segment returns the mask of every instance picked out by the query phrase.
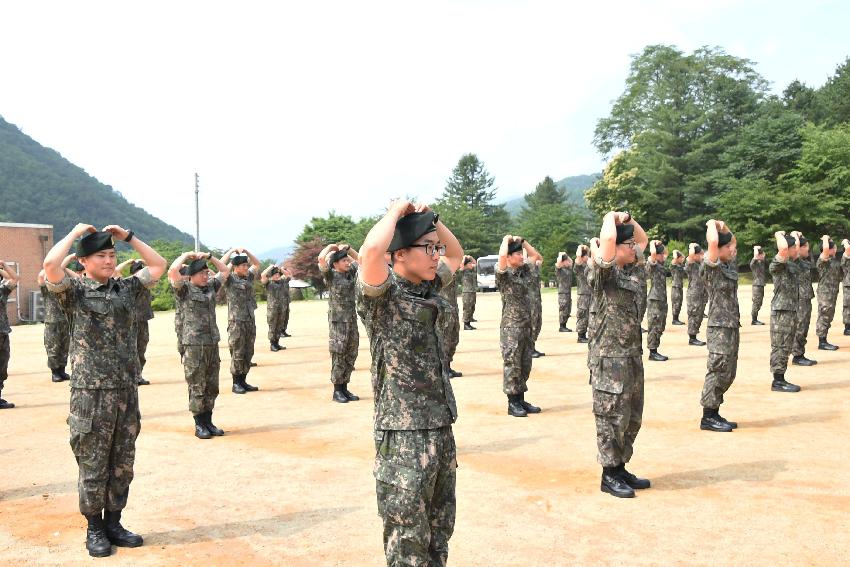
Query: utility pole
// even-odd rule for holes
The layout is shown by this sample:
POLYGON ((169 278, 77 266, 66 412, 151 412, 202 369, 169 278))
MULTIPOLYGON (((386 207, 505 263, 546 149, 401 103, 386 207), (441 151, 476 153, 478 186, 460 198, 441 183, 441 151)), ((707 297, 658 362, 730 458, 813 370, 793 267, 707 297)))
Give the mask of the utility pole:
POLYGON ((195 173, 195 211, 196 215, 195 224, 195 252, 199 252, 199 177, 197 173, 195 173))

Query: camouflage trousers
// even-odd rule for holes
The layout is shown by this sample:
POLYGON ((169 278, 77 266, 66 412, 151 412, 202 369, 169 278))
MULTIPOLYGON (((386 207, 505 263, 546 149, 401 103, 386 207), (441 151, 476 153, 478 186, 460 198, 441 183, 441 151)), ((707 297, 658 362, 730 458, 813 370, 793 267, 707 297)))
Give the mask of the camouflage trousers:
POLYGON ((801 356, 805 353, 805 349, 807 342, 807 336, 810 326, 812 311, 812 300, 811 299, 799 299, 798 308, 794 333, 794 341, 792 349, 792 355, 797 356, 801 356))
POLYGON ((441 567, 447 565, 448 543, 454 531, 456 508, 456 448, 451 426, 431 430, 375 431, 376 453, 374 472, 376 487, 378 513, 383 521, 383 538, 387 566, 418 566, 441 567))
POLYGON ((762 306, 764 298, 764 285, 752 285, 752 320, 757 320, 758 318, 759 312, 762 306))
POLYGON ((532 356, 534 344, 532 338, 531 329, 527 327, 501 327, 500 332, 500 344, 503 361, 503 392, 508 395, 521 394, 528 390, 527 385, 532 365, 532 356))
POLYGON ((349 322, 330 322, 329 337, 329 348, 331 355, 331 383, 336 384, 348 384, 350 380, 358 354, 359 342, 359 331, 356 321, 349 322))
POLYGON ((247 375, 250 370, 250 364, 253 356, 256 336, 256 325, 254 321, 230 321, 228 324, 228 341, 231 358, 230 369, 231 374, 236 375, 247 375))
POLYGON ((462 293, 463 319, 463 323, 471 323, 474 316, 477 298, 477 294, 473 292, 471 293, 462 293))
POLYGON ((532 308, 532 312, 531 316, 532 322, 532 339, 535 344, 542 329, 542 301, 535 301, 535 302, 532 308))
POLYGON ((442 333, 444 354, 446 362, 451 366, 459 341, 459 334, 460 324, 457 309, 450 308, 441 313, 441 319, 442 323, 440 328, 442 333))
POLYGON ((273 343, 278 342, 281 336, 285 333, 288 326, 290 308, 289 303, 279 305, 269 306, 267 310, 268 336, 269 341, 273 343))
POLYGON ((649 300, 647 310, 648 318, 647 323, 648 327, 647 342, 647 348, 652 349, 658 349, 661 337, 666 327, 666 322, 668 307, 666 301, 649 300))
POLYGON ((576 325, 576 333, 586 333, 588 328, 589 316, 589 311, 591 299, 591 295, 587 294, 581 294, 577 296, 576 325))
POLYGON ((818 313, 816 321, 816 335, 820 338, 825 339, 833 321, 836 309, 836 301, 837 297, 827 298, 824 300, 818 299, 818 313))
POLYGON ((565 326, 571 314, 572 302, 571 294, 566 294, 558 293, 559 323, 560 326, 565 326))
POLYGON ((673 320, 679 320, 683 303, 683 288, 679 287, 672 287, 671 292, 672 314, 673 320))
POLYGON ((182 324, 181 317, 175 313, 174 326, 177 339, 177 350, 182 360, 185 350, 185 346, 181 343, 182 337, 182 324))
POLYGON ((184 371, 184 376, 188 386, 189 410, 194 416, 214 409, 216 399, 219 393, 219 382, 220 358, 217 344, 211 345, 186 345, 183 359, 184 371))
POLYGON ((621 464, 628 463, 633 453, 633 445, 641 427, 644 402, 644 371, 641 356, 631 357, 601 357, 596 360, 591 372, 591 382, 593 389, 593 410, 596 424, 598 455, 597 460, 604 467, 615 467, 621 464))
POLYGON ((694 295, 688 294, 687 299, 687 315, 688 319, 687 324, 689 335, 698 335, 705 312, 706 301, 704 297, 700 295, 694 295))
POLYGON ((701 405, 705 408, 718 409, 723 402, 724 393, 730 388, 736 376, 740 337, 739 328, 708 326, 707 331, 707 342, 708 350, 707 371, 701 397, 701 405))
POLYGON ((48 368, 53 369, 62 368, 66 367, 68 362, 70 335, 69 326, 67 321, 64 320, 59 322, 49 322, 44 324, 44 344, 47 355, 48 368))
POLYGON ((148 321, 138 321, 137 345, 138 365, 138 373, 140 376, 146 364, 146 356, 145 358, 146 351, 149 341, 149 326, 148 321))
POLYGON ((642 289, 640 293, 636 294, 636 299, 639 313, 638 314, 640 325, 643 326, 643 322, 646 314, 647 308, 647 289, 642 289))
POLYGON ((843 322, 846 327, 850 327, 850 290, 845 287, 844 289, 843 318, 843 322))
POLYGON ((0 391, 2 391, 5 382, 8 377, 8 365, 10 358, 10 337, 8 333, 0 333, 0 391))
POLYGON ((784 374, 787 368, 789 355, 794 347, 794 340, 796 325, 796 313, 793 311, 772 311, 770 323, 771 346, 770 361, 770 372, 776 374, 784 374))
POLYGON ((70 413, 67 421, 70 428, 70 445, 77 461, 79 470, 78 487, 80 512, 84 515, 97 514, 102 510, 119 511, 126 506, 130 485, 134 475, 135 444, 141 428, 138 400, 138 391, 135 386, 117 389, 91 389, 71 388, 70 413))

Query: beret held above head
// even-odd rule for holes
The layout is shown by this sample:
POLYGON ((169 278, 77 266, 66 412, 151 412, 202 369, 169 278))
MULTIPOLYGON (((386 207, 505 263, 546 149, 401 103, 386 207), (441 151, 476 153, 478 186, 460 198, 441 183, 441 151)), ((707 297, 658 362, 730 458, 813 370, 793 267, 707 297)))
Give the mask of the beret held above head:
POLYGON ((786 242, 789 247, 796 246, 796 241, 795 237, 789 234, 787 234, 783 237, 785 238, 786 242))
POLYGON ((800 242, 800 246, 804 246, 804 245, 808 244, 808 240, 803 236, 800 236, 799 238, 800 242))
POLYGON ((189 264, 187 268, 187 275, 191 276, 196 274, 204 270, 208 269, 207 263, 207 259, 196 259, 189 264))
POLYGON ((695 244, 694 247, 694 253, 697 254, 702 253, 703 250, 699 244, 695 244))
POLYGON ((511 254, 522 251, 523 245, 524 240, 521 239, 517 240, 511 240, 508 244, 508 254, 511 254))
POLYGON ((439 216, 431 211, 426 212, 414 212, 399 219, 396 223, 395 230, 388 251, 393 252, 408 247, 413 244, 424 235, 435 231, 439 216))
POLYGON ((467 266, 469 264, 473 262, 473 258, 469 257, 463 260, 463 266, 467 266))
POLYGON ((179 269, 179 274, 182 276, 188 276, 189 274, 188 269, 190 268, 186 265, 182 265, 179 269))
POLYGON ((657 254, 663 254, 665 250, 665 246, 661 243, 657 243, 659 244, 656 244, 656 248, 655 250, 657 254))
POLYGON ((82 237, 79 242, 77 248, 77 257, 85 257, 100 251, 110 249, 114 249, 114 242, 112 234, 108 232, 97 231, 99 232, 90 233, 82 237))
POLYGON ((129 272, 131 275, 136 273, 142 269, 144 268, 144 263, 140 261, 136 260, 131 263, 129 268, 129 272))
POLYGON ((616 226, 616 244, 621 244, 633 238, 634 234, 634 225, 630 224, 620 224, 616 226))
POLYGON ((280 273, 280 269, 279 271, 278 267, 273 267, 269 272, 269 277, 273 276, 280 273))
POLYGON ((730 243, 732 241, 733 235, 731 231, 727 232, 720 232, 718 235, 718 245, 723 246, 730 243))
POLYGON ((351 247, 345 246, 338 250, 333 252, 328 255, 328 264, 332 265, 341 260, 348 257, 348 252, 351 247))
POLYGON ((248 256, 244 254, 237 254, 232 257, 231 262, 234 267, 239 265, 248 263, 249 261, 248 256))

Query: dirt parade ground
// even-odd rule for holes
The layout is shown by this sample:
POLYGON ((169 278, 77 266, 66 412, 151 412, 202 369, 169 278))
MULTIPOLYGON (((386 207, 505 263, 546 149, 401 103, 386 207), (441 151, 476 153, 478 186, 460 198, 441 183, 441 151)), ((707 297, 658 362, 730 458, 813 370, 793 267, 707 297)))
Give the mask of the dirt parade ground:
MULTIPOLYGON (((820 363, 810 368, 790 366, 786 378, 804 388, 799 394, 771 393, 769 326, 749 325, 750 288, 741 286, 742 328, 738 375, 720 412, 741 425, 732 434, 699 431, 700 395, 705 372, 706 348, 687 346, 686 327, 668 325, 659 351, 671 357, 667 363, 645 361, 646 406, 630 469, 653 482, 632 501, 601 494, 585 345, 576 343, 576 333, 557 333, 557 295, 544 292, 544 327, 538 346, 547 356, 534 361, 527 399, 543 408, 543 413, 522 419, 507 416, 499 344, 499 294, 478 294, 477 331, 463 331, 453 367, 464 374, 453 381, 460 414, 454 430, 458 445, 457 520, 449 556, 450 565, 838 565, 850 562, 850 436, 850 337, 841 336, 840 308, 829 336, 839 351, 818 351, 813 319, 807 354, 820 363)), ((224 308, 219 308, 222 368, 215 420, 227 435, 209 440, 196 440, 173 328, 173 312, 155 314, 145 376, 152 384, 140 388, 142 423, 125 525, 146 538, 143 548, 116 548, 110 559, 94 560, 86 553, 84 520, 77 509, 76 466, 68 441, 68 383, 52 384, 42 343, 43 325, 14 327, 10 375, 2 395, 18 407, 0 414, 0 556, 4 565, 107 563, 134 565, 383 565, 382 526, 376 508, 368 339, 361 327, 360 353, 350 389, 362 399, 345 405, 332 403, 325 302, 294 302, 285 351, 269 352, 264 304, 258 310, 257 366, 247 379, 261 391, 244 395, 231 394, 224 308)), ((761 319, 769 323, 770 286, 761 319)))

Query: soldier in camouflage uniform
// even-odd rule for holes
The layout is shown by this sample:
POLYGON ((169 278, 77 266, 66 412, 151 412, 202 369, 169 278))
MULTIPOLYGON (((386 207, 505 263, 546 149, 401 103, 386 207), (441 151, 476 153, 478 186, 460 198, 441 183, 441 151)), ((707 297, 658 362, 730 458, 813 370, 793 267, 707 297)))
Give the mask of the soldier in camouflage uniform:
POLYGON ((226 252, 219 261, 225 265, 230 258, 230 273, 224 278, 222 287, 226 296, 228 311, 228 340, 231 357, 230 370, 233 382, 231 391, 236 394, 244 394, 251 391, 258 391, 257 387, 247 383, 246 379, 252 365, 256 335, 255 309, 257 305, 253 285, 261 263, 251 252, 244 248, 232 248, 226 252))
MULTIPOLYGON (((55 383, 70 380, 70 375, 65 371, 68 360, 70 335, 68 319, 55 295, 48 292, 45 282, 44 269, 38 273, 37 281, 39 285, 44 306, 44 344, 47 355, 48 367, 51 371, 51 380, 55 383)), ((77 274, 67 269, 68 264, 77 257, 73 254, 69 254, 63 261, 62 266, 68 276, 77 278, 77 274)))
POLYGON ((201 252, 185 252, 172 263, 168 275, 183 317, 180 342, 185 350, 183 360, 185 380, 188 386, 189 408, 195 423, 195 436, 202 440, 223 435, 224 431, 213 424, 212 417, 215 401, 219 393, 219 380, 220 360, 218 346, 220 337, 216 319, 216 294, 230 273, 228 267, 210 254, 201 252), (207 262, 213 263, 218 271, 217 276, 211 277, 207 262), (181 265, 190 262, 186 270, 188 282, 181 273, 181 265))
POLYGON ((322 273, 329 293, 328 310, 329 332, 329 348, 331 355, 331 382, 334 388, 332 400, 339 403, 359 400, 359 397, 349 391, 348 387, 357 357, 359 344, 359 334, 355 304, 355 286, 358 268, 358 252, 348 245, 340 244, 332 244, 324 248, 318 258, 319 269, 322 273))
POLYGON ((703 318, 707 298, 704 281, 700 273, 704 253, 700 245, 692 242, 689 246, 689 254, 686 264, 686 271, 689 283, 686 296, 687 302, 687 322, 689 338, 688 344, 694 346, 703 346, 707 344, 697 338, 703 318))
POLYGON ((815 296, 812 281, 812 277, 815 266, 811 259, 811 253, 808 241, 801 233, 799 239, 800 243, 798 260, 796 260, 798 271, 799 299, 792 351, 792 364, 803 366, 812 366, 818 363, 805 356, 805 347, 811 320, 812 306, 812 300, 815 296))
MULTIPOLYGON (((10 343, 9 336, 11 329, 8 319, 7 310, 7 304, 8 298, 18 285, 19 277, 17 273, 7 266, 5 262, 0 261, 0 294, 0 393, 1 395, 5 381, 8 377, 8 365, 10 358, 10 343)), ((14 404, 5 400, 0 397, 0 409, 9 409, 14 408, 14 404)))
POLYGON ((585 245, 578 245, 576 252, 576 256, 573 269, 577 292, 576 331, 578 335, 577 343, 589 343, 588 337, 587 337, 591 291, 587 281, 588 249, 585 245))
POLYGON ((763 303, 764 295, 764 289, 766 282, 766 274, 765 255, 762 247, 757 245, 753 249, 753 257, 749 264, 751 269, 753 281, 752 282, 752 325, 765 325, 758 318, 759 311, 763 303))
POLYGON ((471 323, 474 322, 474 313, 476 304, 477 292, 477 262, 470 256, 464 256, 463 265, 461 269, 462 301, 464 330, 475 330, 471 323))
POLYGON ((72 370, 69 424, 70 428, 70 443, 79 467, 79 509, 88 522, 86 548, 91 556, 102 557, 111 554, 111 545, 134 548, 143 544, 143 538, 124 529, 120 522, 134 472, 135 442, 140 430, 140 415, 135 371, 136 361, 134 306, 138 295, 165 273, 166 261, 131 232, 112 224, 99 233, 91 225, 79 224, 49 251, 44 262, 48 291, 56 294, 70 322, 70 354, 72 370), (113 238, 126 241, 148 265, 128 279, 112 279, 116 263, 113 238), (63 272, 62 261, 77 237, 81 237, 76 254, 85 268, 86 278, 71 279, 63 272))
POLYGON ((821 242, 821 252, 817 261, 817 270, 819 275, 817 291, 818 307, 818 314, 816 322, 816 334, 819 339, 818 349, 831 351, 838 350, 839 347, 828 342, 827 335, 835 313, 837 298, 842 275, 839 256, 834 241, 827 235, 823 235, 821 242))
POLYGON ((287 336, 286 327, 288 323, 290 298, 289 291, 289 282, 291 278, 290 272, 281 266, 270 265, 261 274, 261 283, 266 287, 267 307, 268 338, 270 342, 270 350, 275 352, 286 349, 278 343, 281 336, 287 336))
POLYGON ((641 288, 641 271, 631 267, 642 254, 647 242, 646 234, 629 213, 611 211, 604 216, 594 268, 590 272, 589 284, 595 296, 596 311, 590 360, 593 403, 597 434, 598 460, 603 468, 600 486, 602 491, 621 498, 634 497, 634 489, 649 488, 650 482, 634 475, 625 469, 633 453, 633 444, 641 426, 644 398, 644 375, 641 354, 642 347, 638 306, 636 298, 641 288))
POLYGON ((736 376, 740 337, 740 317, 737 293, 738 282, 736 238, 723 222, 712 219, 707 222, 707 254, 703 262, 706 276, 706 291, 710 298, 707 331, 708 354, 707 371, 701 398, 703 413, 699 429, 720 432, 730 432, 737 427, 737 423, 728 421, 719 414, 719 408, 723 401, 723 396, 732 384, 736 376))
POLYGON ((500 344, 503 360, 503 392, 508 396, 508 414, 515 417, 526 417, 528 413, 540 413, 540 408, 531 404, 524 399, 532 364, 532 355, 534 350, 532 330, 533 314, 532 296, 529 292, 532 279, 531 271, 534 263, 542 259, 538 252, 526 241, 517 236, 506 235, 501 244, 498 261, 495 267, 496 285, 501 295, 502 303, 502 314, 500 328, 500 344))
POLYGON ((674 250, 670 268, 670 272, 672 277, 671 291, 672 313, 672 325, 683 325, 686 324, 679 319, 684 298, 683 283, 686 271, 684 266, 685 258, 680 251, 674 250))
POLYGON ((538 260, 530 266, 530 273, 529 290, 532 307, 532 358, 540 358, 546 354, 536 349, 536 342, 542 329, 542 303, 541 280, 541 270, 542 260, 538 260))
POLYGON ((650 241, 650 257, 645 270, 651 282, 651 287, 648 293, 647 318, 648 333, 647 338, 647 347, 650 351, 649 360, 656 361, 667 361, 668 357, 659 353, 658 349, 662 335, 665 329, 668 306, 667 299, 666 279, 670 273, 665 264, 667 254, 664 245, 659 241, 650 241))
POLYGON ((843 253, 841 256, 841 265, 843 273, 842 287, 843 293, 843 310, 842 315, 844 327, 844 336, 850 336, 850 240, 845 239, 842 241, 843 253))
POLYGON ((453 360, 459 340, 459 332, 460 328, 459 313, 457 304, 458 274, 451 281, 440 290, 440 295, 447 301, 448 309, 441 314, 440 327, 443 338, 444 350, 444 354, 449 366, 449 372, 450 378, 462 377, 462 373, 454 370, 452 367, 453 360))
POLYGON ((462 260, 463 252, 458 241, 427 207, 398 200, 368 234, 361 249, 362 269, 357 282, 358 309, 368 329, 377 368, 373 376, 375 444, 376 452, 374 471, 378 511, 383 521, 383 540, 387 566, 415 565, 446 566, 448 557, 448 545, 454 529, 456 505, 456 449, 452 428, 457 411, 438 329, 440 313, 448 307, 438 291, 452 279, 462 260), (390 271, 382 258, 385 250, 392 252, 393 265, 390 271))
MULTIPOLYGON (((154 318, 152 307, 152 295, 150 289, 146 288, 137 296, 135 311, 137 322, 136 328, 137 338, 136 342, 137 360, 136 372, 138 385, 150 385, 149 381, 143 378, 142 374, 146 361, 145 355, 149 339, 149 321, 154 318)), ((131 259, 119 264, 116 268, 115 277, 121 277, 121 273, 124 267, 129 266, 129 271, 131 277, 144 267, 144 262, 137 260, 131 259)))
POLYGON ((800 387, 786 381, 785 376, 789 356, 793 347, 796 324, 796 311, 799 306, 799 292, 797 259, 799 248, 799 240, 794 233, 787 235, 782 231, 775 233, 778 253, 768 267, 774 283, 774 293, 771 304, 771 341, 770 368, 773 378, 771 390, 781 392, 800 392, 800 387))
POLYGON ((562 251, 559 254, 556 264, 556 279, 558 287, 559 327, 559 332, 573 332, 566 326, 570 316, 572 304, 571 290, 573 275, 573 264, 572 260, 567 253, 562 251))

